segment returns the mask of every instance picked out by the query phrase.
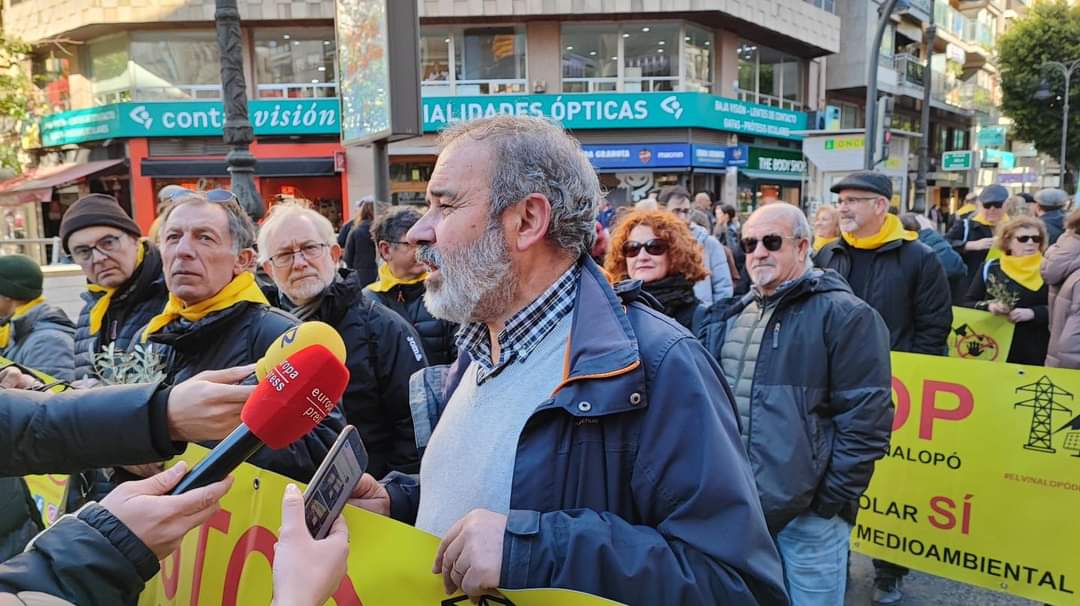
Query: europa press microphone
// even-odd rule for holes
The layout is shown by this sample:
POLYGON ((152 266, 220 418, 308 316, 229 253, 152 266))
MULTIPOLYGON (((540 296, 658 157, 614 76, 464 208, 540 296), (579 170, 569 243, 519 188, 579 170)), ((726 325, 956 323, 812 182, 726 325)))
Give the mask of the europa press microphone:
POLYGON ((269 371, 294 353, 314 344, 322 345, 331 351, 340 362, 344 363, 346 359, 346 350, 345 345, 339 333, 330 325, 322 322, 314 321, 307 321, 289 329, 271 343, 263 357, 258 360, 255 372, 248 376, 248 380, 262 381, 267 375, 269 371))
POLYGON ((169 494, 175 495, 219 481, 265 445, 273 449, 283 449, 307 434, 333 411, 348 384, 349 372, 336 355, 323 345, 313 344, 293 354, 270 369, 241 408, 241 425, 213 448, 209 454, 192 469, 169 494))

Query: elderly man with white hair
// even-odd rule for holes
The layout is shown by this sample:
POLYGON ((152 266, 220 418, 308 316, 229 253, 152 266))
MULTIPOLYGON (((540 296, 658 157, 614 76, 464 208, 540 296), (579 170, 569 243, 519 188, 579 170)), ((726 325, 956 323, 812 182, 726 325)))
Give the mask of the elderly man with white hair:
POLYGON ((850 534, 860 496, 868 486, 876 460, 887 452, 892 420, 888 329, 878 313, 858 297, 837 273, 813 268, 809 260, 812 232, 805 215, 793 205, 773 204, 754 211, 743 227, 741 244, 746 254, 746 267, 753 285, 749 293, 737 301, 713 305, 699 336, 718 360, 734 395, 741 422, 740 434, 749 453, 764 514, 778 546, 785 573, 785 581, 792 605, 843 606, 850 534))
POLYGON ((419 463, 408 400, 410 375, 427 365, 419 338, 408 323, 393 312, 362 295, 363 284, 355 270, 337 270, 342 251, 329 221, 318 212, 293 203, 284 203, 273 206, 258 235, 259 260, 263 269, 273 280, 282 294, 281 304, 302 320, 322 321, 336 328, 348 347, 346 365, 350 372, 350 382, 343 397, 345 419, 359 430, 369 455, 368 472, 379 478, 391 471, 416 473, 419 463))

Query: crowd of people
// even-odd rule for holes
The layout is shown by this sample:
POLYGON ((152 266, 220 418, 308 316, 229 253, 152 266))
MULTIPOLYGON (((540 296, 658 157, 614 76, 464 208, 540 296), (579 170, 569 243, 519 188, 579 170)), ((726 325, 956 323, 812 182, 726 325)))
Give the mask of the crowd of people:
MULTIPOLYGON (((859 500, 889 444, 892 423, 890 351, 945 356, 954 305, 986 310, 1017 325, 1007 361, 1080 369, 1080 210, 1065 217, 1069 196, 1049 189, 1016 203, 1000 185, 987 186, 943 234, 933 217, 893 214, 891 179, 875 172, 856 172, 833 185, 837 203, 816 208, 812 216, 785 202, 767 199, 747 217, 705 193, 672 186, 634 207, 606 207, 596 174, 574 138, 543 119, 501 116, 459 123, 445 130, 424 207, 379 208, 369 199, 338 233, 320 213, 296 204, 278 203, 256 227, 229 191, 162 190, 160 215, 148 238, 109 195, 92 194, 71 205, 60 224, 62 245, 88 279, 82 311, 74 324, 43 298, 41 269, 23 256, 0 257, 0 354, 14 364, 0 372, 0 452, 0 530, 0 592, 40 591, 78 604, 131 603, 187 530, 205 521, 229 486, 227 480, 178 496, 165 496, 186 471, 160 464, 193 441, 211 447, 237 425, 252 365, 280 335, 301 322, 318 320, 334 327, 346 343, 350 379, 339 409, 291 447, 257 453, 249 463, 307 483, 346 423, 358 427, 371 461, 350 503, 415 526, 442 538, 433 567, 447 589, 477 597, 498 588, 565 587, 633 604, 844 604, 850 535, 859 500), (64 517, 46 532, 20 473, 71 473, 64 517)), ((276 603, 322 604, 344 574, 348 532, 341 521, 322 542, 305 532, 300 494, 291 486, 283 497, 283 523, 273 570, 276 603), (327 561, 316 573, 302 562, 327 561)), ((906 568, 876 560, 875 602, 898 604, 906 568)))

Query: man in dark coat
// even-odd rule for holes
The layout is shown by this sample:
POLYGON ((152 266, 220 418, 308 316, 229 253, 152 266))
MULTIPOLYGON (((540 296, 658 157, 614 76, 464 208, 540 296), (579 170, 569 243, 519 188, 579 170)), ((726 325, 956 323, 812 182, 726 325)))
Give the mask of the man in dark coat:
POLYGON ((949 286, 942 264, 930 248, 918 241, 917 234, 904 230, 898 218, 887 211, 893 185, 888 177, 872 172, 856 172, 832 186, 832 191, 839 194, 838 204, 842 237, 821 249, 814 259, 817 267, 833 269, 846 279, 855 295, 867 302, 881 315, 890 331, 890 350, 895 351, 940 355, 945 355, 952 316, 949 286))
POLYGON ((139 227, 124 211, 115 199, 103 194, 91 194, 75 202, 64 215, 60 228, 63 247, 80 266, 87 279, 87 291, 80 295, 85 302, 76 325, 75 348, 75 378, 100 378, 94 370, 93 358, 113 344, 115 351, 125 352, 138 331, 164 307, 168 293, 162 272, 160 253, 152 243, 142 239, 139 227))
POLYGON ((409 377, 426 365, 419 338, 404 319, 364 296, 358 274, 353 270, 335 271, 342 252, 334 239, 332 224, 318 212, 293 204, 279 204, 274 207, 260 229, 259 238, 260 261, 265 271, 274 281, 282 295, 281 303, 302 320, 318 320, 331 325, 340 333, 347 347, 346 364, 350 372, 350 381, 343 398, 345 419, 359 430, 369 456, 368 472, 378 477, 395 470, 410 473, 418 471, 419 462, 409 405, 409 377))
POLYGON ((443 147, 428 185, 429 210, 407 235, 429 268, 427 301, 433 314, 463 324, 455 365, 428 369, 414 381, 417 441, 425 447, 419 476, 391 474, 382 485, 366 474, 355 492, 358 504, 443 537, 433 571, 443 574, 447 593, 461 589, 473 597, 501 588, 562 587, 634 604, 787 604, 778 556, 764 521, 728 391, 717 367, 696 339, 671 319, 635 301, 620 300, 590 255, 600 191, 597 175, 577 143, 559 127, 541 118, 501 116, 459 123, 443 132, 443 147))
POLYGON ((1035 203, 1035 216, 1042 220, 1046 227, 1048 236, 1048 246, 1053 245, 1064 232, 1065 226, 1065 215, 1064 210, 1069 200, 1069 195, 1061 189, 1051 188, 1041 190, 1034 195, 1035 203))
MULTIPOLYGON (((174 384, 203 371, 253 363, 262 357, 275 339, 297 323, 296 319, 283 311, 270 307, 249 269, 254 261, 254 227, 235 199, 210 203, 204 195, 192 193, 178 196, 162 217, 160 239, 165 278, 170 293, 168 302, 162 312, 151 319, 135 342, 153 345, 154 356, 162 362, 166 383, 174 384)), ((343 425, 342 413, 336 408, 332 415, 301 440, 282 450, 263 449, 250 458, 251 463, 304 482, 309 481, 343 425)))
POLYGON ((458 327, 455 323, 436 318, 430 313, 424 301, 426 273, 424 266, 416 260, 416 247, 405 241, 405 235, 422 216, 414 207, 400 207, 391 209, 375 221, 372 231, 378 253, 384 262, 379 269, 379 279, 364 288, 365 295, 386 306, 408 321, 420 335, 429 364, 440 365, 451 363, 456 357, 455 335, 458 327))
POLYGON ((993 244, 995 228, 1007 217, 1004 205, 1010 194, 1004 186, 995 184, 986 187, 978 195, 978 206, 976 212, 956 221, 945 237, 962 257, 967 267, 967 274, 962 283, 954 285, 952 299, 958 303, 964 299, 972 281, 981 269, 993 244))
POLYGON ((807 261, 812 233, 806 217, 793 205, 775 204, 759 208, 743 226, 748 271, 753 285, 751 294, 731 303, 714 305, 707 315, 718 314, 716 329, 725 335, 720 339, 698 333, 720 364, 734 395, 740 418, 740 433, 749 453, 765 517, 776 540, 784 566, 787 588, 793 604, 843 604, 850 537, 859 499, 870 482, 875 462, 887 453, 893 419, 888 330, 878 313, 852 293, 846 282, 835 272, 811 269, 807 261))

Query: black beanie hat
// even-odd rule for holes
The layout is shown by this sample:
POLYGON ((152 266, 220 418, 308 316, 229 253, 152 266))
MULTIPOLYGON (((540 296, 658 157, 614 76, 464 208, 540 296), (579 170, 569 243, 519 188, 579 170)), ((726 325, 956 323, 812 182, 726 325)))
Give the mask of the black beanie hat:
POLYGON ((125 212, 114 197, 103 194, 91 194, 78 200, 68 208, 62 219, 60 227, 60 233, 63 249, 68 252, 68 240, 74 232, 84 228, 95 226, 111 226, 130 234, 137 238, 142 236, 141 229, 125 212))
POLYGON ((18 300, 28 301, 38 298, 42 293, 43 275, 37 263, 28 257, 17 254, 0 256, 0 294, 18 300))

